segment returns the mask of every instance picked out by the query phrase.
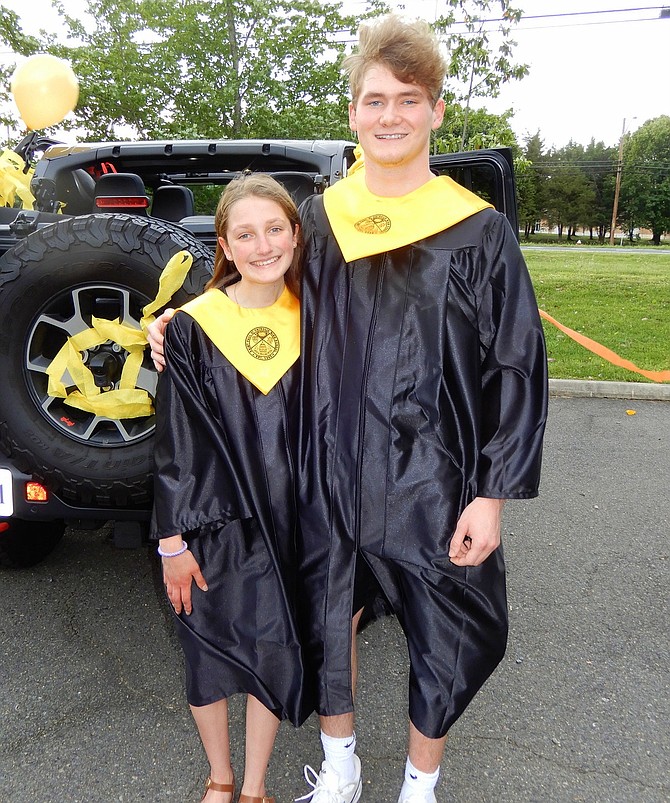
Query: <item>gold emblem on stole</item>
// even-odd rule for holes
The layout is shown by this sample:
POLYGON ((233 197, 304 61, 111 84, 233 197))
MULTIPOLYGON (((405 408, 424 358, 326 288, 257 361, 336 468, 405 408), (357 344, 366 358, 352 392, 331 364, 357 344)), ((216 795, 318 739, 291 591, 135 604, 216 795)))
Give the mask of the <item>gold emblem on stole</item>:
POLYGON ((249 332, 245 339, 245 345, 247 350, 250 355, 259 360, 267 361, 272 359, 278 354, 280 346, 279 339, 275 333, 269 327, 256 327, 249 332))
POLYGON ((354 224, 355 229, 362 233, 371 234, 383 234, 387 232, 391 229, 391 221, 388 216, 381 214, 375 214, 364 218, 354 224))

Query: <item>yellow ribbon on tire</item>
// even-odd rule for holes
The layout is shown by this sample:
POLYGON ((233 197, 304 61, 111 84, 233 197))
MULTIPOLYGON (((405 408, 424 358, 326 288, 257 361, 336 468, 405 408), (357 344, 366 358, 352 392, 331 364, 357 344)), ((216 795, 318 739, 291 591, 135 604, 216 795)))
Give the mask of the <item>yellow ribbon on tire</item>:
POLYGON ((188 251, 180 251, 170 259, 160 276, 158 293, 154 301, 144 307, 139 329, 107 319, 92 318, 92 327, 68 338, 46 370, 49 379, 47 392, 49 396, 64 399, 65 404, 101 417, 115 420, 150 416, 154 411, 152 399, 146 391, 135 387, 147 345, 146 328, 155 319, 153 313, 168 302, 183 283, 192 265, 193 257, 188 251), (108 342, 116 343, 128 353, 117 388, 106 391, 96 385, 92 372, 84 363, 83 355, 87 350, 108 342), (68 373, 76 389, 69 392, 63 380, 68 373))
POLYGON ((25 165, 23 160, 16 152, 9 150, 0 151, 0 206, 13 207, 17 195, 22 203, 21 208, 32 210, 35 199, 30 190, 30 182, 34 171, 31 167, 25 172, 25 165))
POLYGON ((155 320, 154 312, 167 304, 174 294, 183 284, 193 262, 193 256, 187 251, 180 251, 170 259, 160 276, 158 292, 155 300, 143 308, 143 317, 140 322, 141 328, 144 333, 148 325, 155 320))

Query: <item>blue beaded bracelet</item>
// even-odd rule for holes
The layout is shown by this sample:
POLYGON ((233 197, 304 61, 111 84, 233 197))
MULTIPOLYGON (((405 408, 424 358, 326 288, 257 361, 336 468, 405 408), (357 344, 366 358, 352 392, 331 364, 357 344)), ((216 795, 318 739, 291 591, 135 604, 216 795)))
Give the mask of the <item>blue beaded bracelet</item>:
POLYGON ((178 556, 184 553, 188 548, 188 544, 184 541, 182 541, 182 545, 178 551, 172 552, 166 552, 162 550, 160 544, 157 549, 158 555, 166 558, 178 556))

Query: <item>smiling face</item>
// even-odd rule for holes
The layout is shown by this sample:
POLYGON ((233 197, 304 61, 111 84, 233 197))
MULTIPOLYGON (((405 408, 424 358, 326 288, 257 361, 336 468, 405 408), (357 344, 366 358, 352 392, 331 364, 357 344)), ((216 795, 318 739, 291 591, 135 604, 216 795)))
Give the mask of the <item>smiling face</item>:
POLYGON ((349 104, 349 121, 351 129, 357 132, 365 157, 366 169, 393 169, 402 168, 421 176, 420 184, 426 180, 425 176, 429 171, 428 157, 431 131, 440 126, 444 113, 444 101, 440 99, 433 105, 426 90, 418 84, 400 82, 388 68, 380 64, 373 64, 367 69, 360 86, 360 91, 355 102, 349 104))
POLYGON ((235 202, 230 209, 225 237, 218 238, 227 259, 234 263, 241 276, 246 288, 250 291, 283 287, 284 275, 291 265, 297 243, 297 234, 281 206, 273 200, 256 196, 248 196, 235 202))

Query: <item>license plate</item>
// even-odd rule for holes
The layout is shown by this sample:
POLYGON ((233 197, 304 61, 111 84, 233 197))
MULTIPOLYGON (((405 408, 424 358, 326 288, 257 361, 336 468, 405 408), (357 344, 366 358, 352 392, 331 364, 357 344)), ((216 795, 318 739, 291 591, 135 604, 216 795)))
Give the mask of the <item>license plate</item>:
POLYGON ((0 516, 4 517, 8 517, 12 516, 14 511, 13 502, 13 485, 11 472, 7 469, 0 469, 0 516))

